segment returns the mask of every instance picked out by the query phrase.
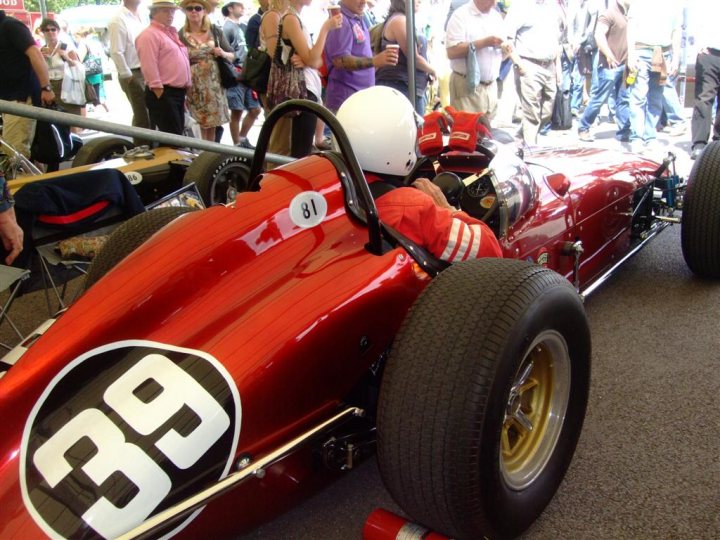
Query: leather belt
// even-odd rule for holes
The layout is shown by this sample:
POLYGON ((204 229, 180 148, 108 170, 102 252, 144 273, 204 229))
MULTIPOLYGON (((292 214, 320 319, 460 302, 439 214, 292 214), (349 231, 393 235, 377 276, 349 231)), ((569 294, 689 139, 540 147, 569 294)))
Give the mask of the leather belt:
POLYGON ((546 60, 533 58, 529 57, 521 56, 519 57, 523 59, 540 66, 545 68, 549 68, 551 66, 555 63, 555 59, 548 59, 546 60))
MULTIPOLYGON (((488 81, 479 81, 479 84, 484 86, 488 86, 495 82, 494 80, 490 80, 488 81)), ((461 77, 466 78, 467 78, 467 75, 453 70, 453 73, 461 77)))

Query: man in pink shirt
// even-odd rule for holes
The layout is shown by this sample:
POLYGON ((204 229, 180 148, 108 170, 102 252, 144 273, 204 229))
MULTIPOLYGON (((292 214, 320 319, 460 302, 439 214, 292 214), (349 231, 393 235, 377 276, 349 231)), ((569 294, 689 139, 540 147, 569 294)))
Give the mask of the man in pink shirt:
POLYGON ((150 7, 150 25, 138 35, 135 43, 140 61, 141 71, 146 82, 145 99, 151 122, 161 131, 182 135, 184 128, 184 107, 187 88, 191 86, 191 78, 189 60, 187 50, 179 39, 177 31, 172 25, 176 7, 170 0, 152 0, 150 7))

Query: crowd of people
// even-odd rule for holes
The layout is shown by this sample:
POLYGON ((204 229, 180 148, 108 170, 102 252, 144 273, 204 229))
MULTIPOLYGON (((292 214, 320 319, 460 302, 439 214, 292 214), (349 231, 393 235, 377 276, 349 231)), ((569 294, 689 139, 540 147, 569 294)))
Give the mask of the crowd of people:
MULTIPOLYGON (((206 27, 202 38, 215 48, 205 61, 197 57, 197 39, 184 37, 189 24, 209 24, 217 8, 212 1, 179 3, 188 20, 178 39, 192 66, 187 101, 191 116, 200 123, 204 138, 217 139, 221 125, 229 124, 233 143, 252 149, 247 133, 264 108, 265 114, 277 103, 241 84, 224 92, 211 72, 215 67, 211 59, 232 52, 236 66, 241 67, 249 48, 260 48, 275 58, 276 48, 289 69, 273 71, 271 78, 301 70, 304 85, 299 94, 337 111, 345 99, 358 90, 376 85, 390 86, 409 96, 408 54, 413 53, 415 68, 415 95, 409 98, 421 116, 435 103, 427 104, 428 86, 437 87, 439 75, 449 63, 449 75, 439 82, 439 98, 456 109, 483 113, 494 120, 506 81, 511 75, 516 94, 505 97, 517 102, 515 117, 520 120, 517 137, 529 145, 538 144, 538 137, 553 126, 552 117, 566 117, 564 129, 572 125, 580 141, 593 142, 592 130, 604 106, 617 127, 616 138, 637 153, 654 146, 658 129, 668 129, 672 135, 682 135, 687 128, 676 86, 681 51, 682 3, 671 0, 508 0, 451 0, 444 28, 438 29, 436 24, 418 24, 414 37, 415 51, 408 51, 405 0, 390 0, 381 10, 369 0, 340 0, 338 8, 318 23, 302 15, 311 1, 264 0, 247 26, 241 21, 245 6, 237 1, 224 5, 223 42, 215 42, 206 27), (227 93, 227 103, 218 103, 217 96, 227 93), (445 62, 438 62, 439 48, 444 49, 445 62), (371 29, 380 37, 375 44, 371 29)), ((717 95, 715 36, 711 31, 697 33, 700 44, 697 103, 692 124, 693 157, 697 156, 710 138, 711 115, 717 95)), ((280 123, 270 145, 271 152, 298 157, 329 144, 322 127, 308 115, 298 115, 280 123)), ((151 19, 163 9, 174 11, 176 7, 168 0, 151 3, 151 19)), ((137 0, 129 0, 124 7, 137 15, 137 0)), ((179 82, 167 79, 161 84, 171 87, 179 82)), ((424 7, 416 2, 414 7, 421 15, 424 7)))
MULTIPOLYGON (((251 127, 278 102, 278 87, 284 91, 283 97, 302 97, 325 104, 334 113, 353 92, 376 85, 390 86, 409 96, 408 55, 414 54, 415 95, 408 98, 421 116, 435 104, 427 101, 429 86, 438 100, 459 110, 485 113, 491 120, 496 118, 504 87, 511 76, 516 91, 505 93, 505 101, 514 101, 518 139, 533 146, 552 127, 568 129, 572 124, 580 141, 593 142, 593 128, 604 106, 617 126, 616 138, 638 153, 653 145, 659 128, 681 136, 687 129, 676 87, 681 50, 682 2, 664 0, 450 0, 444 26, 438 27, 437 7, 447 3, 431 2, 433 12, 416 0, 415 51, 408 51, 406 0, 339 0, 338 4, 324 4, 307 15, 313 0, 261 0, 256 13, 245 19, 246 0, 228 1, 219 10, 219 0, 151 0, 143 7, 140 0, 124 0, 116 15, 107 23, 106 50, 116 67, 119 83, 133 109, 132 125, 185 135, 189 116, 198 124, 201 138, 219 141, 226 126, 235 145, 253 149, 248 137, 251 127), (272 90, 262 94, 240 82, 229 88, 221 84, 221 61, 226 60, 240 73, 249 49, 261 49, 287 69, 271 70, 272 90), (178 32, 176 11, 184 13, 184 23, 178 32)), ((93 104, 107 107, 103 85, 102 47, 92 29, 69 31, 53 19, 44 19, 38 28, 42 37, 36 41, 46 61, 55 102, 68 112, 84 115, 85 107, 62 99, 61 89, 65 65, 83 63, 95 95, 93 104)), ((717 39, 708 26, 707 32, 699 32, 698 88, 692 125, 692 157, 696 157, 710 138, 718 92, 717 39)), ((298 157, 330 146, 322 125, 305 113, 281 121, 270 143, 270 152, 298 157)), ((712 136, 717 138, 720 123, 715 121, 712 136)))

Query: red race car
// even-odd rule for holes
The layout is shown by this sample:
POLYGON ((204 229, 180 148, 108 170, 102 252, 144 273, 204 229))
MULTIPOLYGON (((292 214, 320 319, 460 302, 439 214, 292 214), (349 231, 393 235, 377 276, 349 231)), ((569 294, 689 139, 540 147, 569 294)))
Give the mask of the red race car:
POLYGON ((144 213, 119 227, 91 268, 85 292, 68 310, 46 324, 1 361, 0 400, 3 434, 0 443, 0 534, 1 538, 188 537, 226 538, 268 520, 377 450, 381 474, 390 494, 414 521, 454 538, 511 537, 528 528, 553 497, 571 461, 584 419, 590 376, 591 340, 582 298, 666 225, 681 220, 675 215, 682 202, 682 248, 690 268, 702 277, 720 277, 720 143, 711 143, 696 164, 687 186, 663 163, 597 149, 537 151, 520 158, 513 147, 482 141, 473 153, 446 149, 417 163, 404 180, 433 175, 457 205, 491 225, 505 256, 446 264, 380 220, 365 176, 338 120, 317 104, 294 100, 270 113, 258 143, 250 191, 239 195, 235 204, 191 212, 169 207, 144 213), (260 175, 270 131, 279 118, 296 110, 316 113, 334 132, 340 151, 314 155, 260 175))

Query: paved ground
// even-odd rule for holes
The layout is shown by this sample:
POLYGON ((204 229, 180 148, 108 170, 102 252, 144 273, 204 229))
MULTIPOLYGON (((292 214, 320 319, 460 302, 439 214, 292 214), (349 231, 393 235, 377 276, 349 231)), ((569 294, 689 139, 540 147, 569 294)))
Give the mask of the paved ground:
MULTIPOLYGON (((680 227, 671 227, 589 299, 586 304, 593 336, 593 375, 588 415, 573 464, 555 499, 525 537, 529 539, 570 538, 654 539, 659 538, 720 538, 720 415, 714 410, 720 384, 720 284, 698 280, 689 272, 682 258, 679 239, 680 227)), ((372 459, 324 491, 283 516, 241 538, 246 539, 318 539, 335 540, 359 538, 362 524, 371 510, 379 506, 396 509, 384 487, 372 459)), ((45 316, 42 294, 36 293, 20 298, 12 310, 25 332, 45 316)), ((678 172, 688 174, 691 164, 687 156, 687 137, 660 136, 664 148, 679 152, 678 172)), ((574 132, 553 132, 541 140, 553 146, 575 142, 574 132)), ((596 129, 597 145, 615 145, 610 124, 602 124, 596 129)), ((3 325, 0 338, 7 338, 7 328, 3 325)), ((109 116, 122 115, 114 106, 109 116)))

